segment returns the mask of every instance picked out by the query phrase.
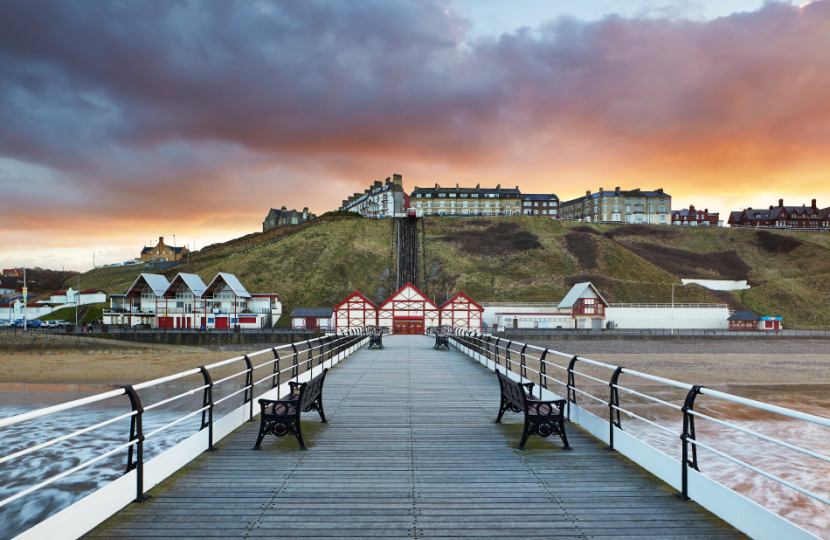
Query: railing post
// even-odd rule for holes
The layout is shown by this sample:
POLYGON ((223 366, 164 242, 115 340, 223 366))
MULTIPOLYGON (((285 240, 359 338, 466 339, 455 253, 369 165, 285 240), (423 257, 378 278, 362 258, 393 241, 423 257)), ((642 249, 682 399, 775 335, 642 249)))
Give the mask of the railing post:
POLYGON ((614 451, 614 427, 621 429, 621 423, 619 407, 619 392, 617 386, 619 377, 623 369, 622 367, 617 367, 609 383, 610 390, 609 403, 609 446, 605 449, 609 451, 614 451), (616 422, 615 419, 615 413, 616 415, 616 422))
POLYGON ((510 347, 512 344, 512 340, 510 340, 506 346, 505 349, 505 365, 506 369, 512 372, 511 360, 510 351, 511 353, 510 347))
POLYGON ((692 457, 691 462, 689 459, 689 439, 695 440, 696 436, 695 429, 694 417, 691 413, 693 410, 695 400, 697 396, 704 387, 700 385, 694 385, 689 391, 685 399, 684 405, 681 409, 683 415, 683 432, 680 437, 682 442, 681 473, 682 484, 680 493, 675 495, 682 500, 689 500, 688 491, 688 467, 690 466, 699 472, 697 460, 696 444, 692 443, 691 451, 692 457))
POLYGON ((542 354, 540 358, 540 394, 539 396, 542 400, 542 388, 547 389, 547 384, 546 363, 545 359, 549 349, 545 349, 542 354))
POLYGON ((216 451, 217 449, 213 444, 213 420, 214 402, 212 393, 213 387, 213 383, 211 375, 204 366, 200 366, 199 368, 203 376, 204 382, 206 386, 203 396, 203 408, 208 406, 208 409, 202 411, 202 424, 200 430, 208 428, 208 451, 216 451))
MULTIPOLYGON (((280 383, 279 380, 280 379, 279 364, 280 357, 276 348, 272 348, 272 352, 274 355, 275 362, 274 363, 272 381, 272 389, 278 387, 280 383)), ((277 395, 277 400, 279 397, 277 395)))
POLYGON ((498 346, 501 339, 502 338, 496 338, 496 341, 494 345, 494 353, 496 365, 500 366, 499 354, 498 350, 498 346))
POLYGON ((293 362, 291 374, 291 378, 297 378, 298 383, 298 377, 299 373, 298 368, 298 352, 295 343, 292 342, 291 345, 294 352, 293 357, 293 362))
POLYGON ((572 402, 575 406, 577 402, 576 399, 574 369, 578 356, 573 356, 569 363, 567 371, 568 373, 568 378, 566 387, 567 395, 566 397, 567 401, 567 420, 571 422, 571 404, 572 402))
POLYGON ((520 354, 520 377, 526 377, 526 362, 525 351, 527 347, 526 343, 522 348, 520 354))
POLYGON ((254 393, 253 384, 253 366, 251 360, 247 355, 243 355, 245 361, 247 366, 246 381, 246 389, 244 393, 244 403, 249 403, 249 417, 248 422, 253 421, 253 397, 254 393))
POLYGON ((137 393, 131 385, 127 385, 122 387, 129 398, 131 403, 132 409, 135 413, 131 418, 130 437, 129 441, 137 441, 135 445, 129 446, 128 453, 128 462, 125 474, 131 470, 136 469, 136 495, 135 502, 142 502, 150 497, 144 494, 143 479, 143 442, 145 438, 143 432, 143 427, 142 422, 144 409, 137 393), (136 460, 133 462, 133 450, 134 446, 136 451, 136 460))

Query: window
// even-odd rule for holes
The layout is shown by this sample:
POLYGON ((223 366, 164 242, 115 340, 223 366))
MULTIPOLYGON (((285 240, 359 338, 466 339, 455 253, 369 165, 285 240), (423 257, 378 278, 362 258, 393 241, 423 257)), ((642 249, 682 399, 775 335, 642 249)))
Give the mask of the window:
POLYGON ((477 198, 480 196, 477 194, 471 194, 470 197, 473 198, 477 198))
POLYGON ((449 197, 454 198, 456 197, 456 194, 455 193, 451 193, 450 192, 449 197))
POLYGON ((523 202, 523 206, 530 206, 531 204, 531 202, 526 200, 523 202))
POLYGON ((445 197, 448 195, 445 193, 439 193, 439 197, 445 197))
POLYGON ((463 193, 459 195, 461 196, 459 197, 463 198, 467 198, 468 195, 464 193, 463 193))

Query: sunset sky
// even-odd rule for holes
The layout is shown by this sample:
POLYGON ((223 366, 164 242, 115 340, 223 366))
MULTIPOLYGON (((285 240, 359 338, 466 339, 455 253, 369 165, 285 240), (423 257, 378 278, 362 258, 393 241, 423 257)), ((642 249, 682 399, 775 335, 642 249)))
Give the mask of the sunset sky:
POLYGON ((726 215, 731 208, 765 207, 784 197, 786 203, 830 205, 830 0, 802 4, 745 0, 689 1, 609 0, 501 2, 492 0, 422 1, 371 0, 278 2, 168 1, 119 2, 79 0, 25 2, 0 0, 0 265, 88 270, 93 264, 124 262, 159 238, 199 247, 259 230, 270 207, 309 207, 316 214, 335 209, 345 197, 395 173, 403 175, 405 190, 427 185, 518 186, 525 192, 555 193, 564 201, 598 188, 664 188, 676 209, 693 204, 726 215))

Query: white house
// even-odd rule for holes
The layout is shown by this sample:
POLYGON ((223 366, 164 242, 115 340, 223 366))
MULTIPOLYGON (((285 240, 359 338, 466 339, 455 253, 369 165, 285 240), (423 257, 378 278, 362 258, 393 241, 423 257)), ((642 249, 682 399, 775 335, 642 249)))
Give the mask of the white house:
POLYGON ((332 330, 333 324, 332 325, 334 309, 330 308, 294 308, 291 313, 292 329, 318 330, 327 331, 332 330))
POLYGON ((111 307, 104 311, 104 323, 132 326, 147 325, 155 328, 178 329, 203 329, 260 328, 275 325, 282 312, 282 306, 277 293, 249 293, 234 274, 220 273, 206 286, 198 275, 180 273, 169 283, 164 276, 142 273, 124 295, 111 295, 111 307))
MULTIPOLYGON (((0 320, 12 322, 24 318, 24 306, 22 298, 11 302, 0 305, 0 320)), ((49 314, 53 311, 53 307, 49 304, 29 303, 25 306, 26 318, 30 321, 49 314)))

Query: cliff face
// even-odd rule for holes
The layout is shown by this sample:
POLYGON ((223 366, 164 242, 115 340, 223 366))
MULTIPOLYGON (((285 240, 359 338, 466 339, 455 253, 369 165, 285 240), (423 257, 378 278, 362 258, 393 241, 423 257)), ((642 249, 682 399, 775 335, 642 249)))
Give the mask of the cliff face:
MULTIPOLYGON (((518 216, 492 219, 428 218, 424 227, 426 260, 419 263, 429 276, 423 291, 440 303, 460 288, 477 301, 551 302, 560 300, 575 282, 592 281, 609 302, 670 303, 673 283, 676 302, 728 303, 733 308, 748 308, 760 315, 784 316, 785 327, 830 328, 830 232, 773 232, 722 228, 622 225, 599 225, 562 222, 536 217, 518 216), (680 278, 748 279, 752 289, 730 293, 709 291, 695 285, 681 286, 680 278)), ((295 230, 249 236, 191 255, 191 262, 163 271, 170 279, 178 272, 198 273, 207 283, 218 271, 235 273, 250 292, 279 292, 287 314, 294 307, 332 307, 356 288, 378 303, 389 295, 393 220, 344 219, 295 230)), ((82 275, 82 288, 101 288, 110 293, 123 293, 142 270, 138 268, 102 269, 82 275)))

